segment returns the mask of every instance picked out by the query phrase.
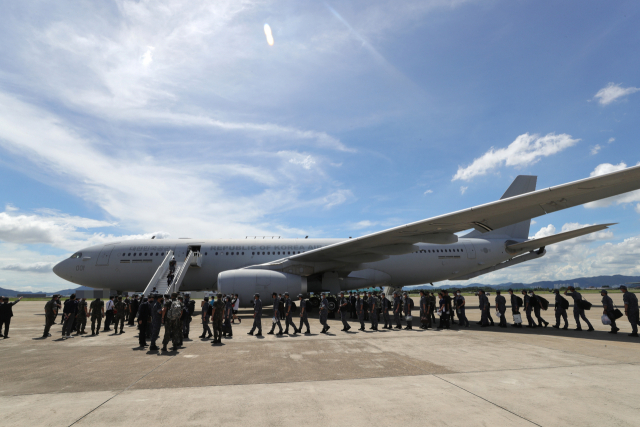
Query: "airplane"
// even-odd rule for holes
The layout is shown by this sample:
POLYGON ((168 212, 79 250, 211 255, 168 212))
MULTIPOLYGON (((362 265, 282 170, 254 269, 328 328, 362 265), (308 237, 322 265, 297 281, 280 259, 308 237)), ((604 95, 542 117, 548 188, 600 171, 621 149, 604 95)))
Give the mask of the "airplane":
POLYGON ((537 239, 529 239, 531 219, 561 210, 640 189, 640 165, 619 171, 552 187, 536 190, 537 176, 518 175, 500 200, 466 209, 418 221, 356 238, 338 239, 282 239, 274 237, 259 237, 229 240, 184 239, 146 239, 121 241, 84 248, 53 267, 54 273, 65 280, 89 287, 148 294, 206 290, 239 295, 242 306, 251 306, 255 292, 267 300, 272 292, 294 295, 303 294, 314 305, 319 304, 318 293, 325 292, 335 295, 342 291, 383 286, 389 292, 407 286, 450 280, 465 280, 539 258, 546 254, 546 246, 605 229, 614 224, 593 225, 537 239), (473 229, 462 237, 456 234, 473 229))

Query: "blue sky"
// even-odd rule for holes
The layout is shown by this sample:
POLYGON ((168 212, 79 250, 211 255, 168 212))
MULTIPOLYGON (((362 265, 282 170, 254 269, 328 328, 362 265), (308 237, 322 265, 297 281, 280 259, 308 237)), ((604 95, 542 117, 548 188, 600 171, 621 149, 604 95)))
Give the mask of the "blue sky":
MULTIPOLYGON (((224 1, 4 2, 0 7, 0 176, 0 288, 56 290, 68 285, 50 272, 52 264, 87 245, 145 236, 217 238, 262 235, 329 237, 355 236, 495 200, 518 174, 538 174, 538 189, 639 163, 640 77, 638 20, 640 7, 637 2, 445 1, 330 1, 291 1, 224 1), (273 29, 274 45, 268 45, 263 24, 273 29)), ((640 274, 640 194, 634 193, 588 207, 579 207, 536 219, 530 235, 542 236, 588 224, 618 222, 613 229, 550 248, 544 259, 482 277, 483 282, 550 280, 604 274, 640 274)))

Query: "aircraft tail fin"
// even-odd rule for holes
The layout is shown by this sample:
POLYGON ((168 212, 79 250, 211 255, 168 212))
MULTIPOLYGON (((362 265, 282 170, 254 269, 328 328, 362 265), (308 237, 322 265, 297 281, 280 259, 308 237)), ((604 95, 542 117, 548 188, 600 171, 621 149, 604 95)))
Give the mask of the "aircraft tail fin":
MULTIPOLYGON (((462 237, 469 238, 477 238, 481 237, 486 238, 490 238, 500 236, 507 236, 516 239, 528 239, 531 220, 530 219, 485 233, 475 230, 462 237)), ((537 176, 519 175, 515 179, 503 195, 500 200, 535 191, 537 182, 537 176)))

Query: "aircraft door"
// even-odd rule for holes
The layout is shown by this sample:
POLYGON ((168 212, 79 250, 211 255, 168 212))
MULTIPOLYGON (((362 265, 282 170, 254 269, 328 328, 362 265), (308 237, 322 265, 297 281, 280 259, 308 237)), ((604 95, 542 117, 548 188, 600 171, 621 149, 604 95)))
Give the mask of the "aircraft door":
POLYGON ((466 249, 468 259, 475 259, 476 257, 476 253, 474 245, 471 243, 466 243, 464 244, 466 249))
POLYGON ((103 248, 98 256, 98 257, 96 265, 99 266, 108 266, 111 253, 113 251, 114 247, 112 244, 111 246, 107 246, 103 247, 103 248))

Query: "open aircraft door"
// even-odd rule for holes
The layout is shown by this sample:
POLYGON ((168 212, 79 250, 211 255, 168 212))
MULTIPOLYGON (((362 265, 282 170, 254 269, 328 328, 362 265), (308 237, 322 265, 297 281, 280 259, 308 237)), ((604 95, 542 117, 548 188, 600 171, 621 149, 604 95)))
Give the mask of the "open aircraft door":
POLYGON ((476 257, 476 253, 474 245, 471 243, 464 243, 466 249, 465 249, 467 253, 467 257, 470 259, 475 259, 476 257))
POLYGON ((97 261, 96 265, 99 266, 108 266, 109 264, 110 255, 115 247, 114 245, 107 245, 109 246, 104 246, 99 255, 97 261))

